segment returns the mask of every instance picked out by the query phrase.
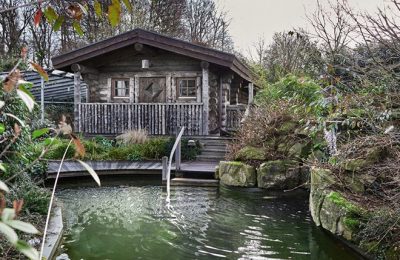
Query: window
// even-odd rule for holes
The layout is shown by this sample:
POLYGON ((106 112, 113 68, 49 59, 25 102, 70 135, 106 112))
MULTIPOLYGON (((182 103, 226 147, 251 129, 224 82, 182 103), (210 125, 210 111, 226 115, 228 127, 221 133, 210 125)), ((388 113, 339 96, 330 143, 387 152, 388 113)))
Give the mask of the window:
POLYGON ((196 98, 196 79, 194 78, 180 78, 179 77, 177 87, 178 85, 178 91, 177 91, 179 99, 180 98, 196 98))
POLYGON ((112 97, 120 97, 124 98, 129 97, 129 79, 113 79, 112 82, 112 90, 111 88, 112 93, 112 97))

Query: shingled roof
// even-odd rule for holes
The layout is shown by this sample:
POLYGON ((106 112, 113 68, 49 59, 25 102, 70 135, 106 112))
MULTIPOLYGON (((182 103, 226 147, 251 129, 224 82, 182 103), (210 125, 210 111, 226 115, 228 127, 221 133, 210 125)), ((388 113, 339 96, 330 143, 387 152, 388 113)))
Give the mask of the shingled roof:
POLYGON ((240 61, 236 56, 230 53, 220 51, 174 38, 141 29, 134 29, 134 30, 109 38, 63 54, 52 58, 52 61, 54 68, 66 71, 71 71, 71 65, 77 63, 83 62, 110 52, 138 43, 158 48, 178 54, 197 59, 228 68, 246 80, 251 81, 251 73, 247 66, 240 61))

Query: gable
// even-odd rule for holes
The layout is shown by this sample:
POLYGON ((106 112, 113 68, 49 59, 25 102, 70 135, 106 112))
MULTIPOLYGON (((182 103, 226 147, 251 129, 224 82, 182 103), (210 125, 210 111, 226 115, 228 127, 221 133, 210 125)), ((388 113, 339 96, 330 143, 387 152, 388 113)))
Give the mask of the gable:
POLYGON ((136 29, 122 34, 87 46, 52 58, 53 65, 55 68, 67 71, 71 71, 70 65, 77 63, 91 63, 95 64, 95 60, 103 58, 105 60, 117 52, 114 51, 135 46, 135 44, 139 44, 151 47, 195 59, 209 62, 209 63, 228 68, 246 80, 251 81, 251 74, 248 68, 232 54, 216 50, 187 42, 140 29, 136 29))

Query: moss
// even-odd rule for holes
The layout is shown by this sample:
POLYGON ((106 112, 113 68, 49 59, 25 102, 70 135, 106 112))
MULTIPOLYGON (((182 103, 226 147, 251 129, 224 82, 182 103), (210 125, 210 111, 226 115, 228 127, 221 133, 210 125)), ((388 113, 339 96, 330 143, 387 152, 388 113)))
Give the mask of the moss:
POLYGON ((361 223, 362 222, 358 219, 353 217, 345 217, 343 220, 344 225, 346 225, 351 231, 355 231, 359 230, 361 223))
POLYGON ((245 146, 245 147, 239 150, 236 154, 235 159, 238 160, 242 161, 253 160, 258 160, 260 161, 265 159, 265 154, 262 148, 260 148, 249 146, 245 146))
POLYGON ((344 168, 345 170, 353 172, 358 171, 366 166, 367 166, 367 161, 363 159, 349 159, 344 162, 344 168))
POLYGON ((343 197, 340 193, 336 192, 332 192, 326 196, 327 197, 325 198, 330 200, 337 205, 347 210, 348 214, 348 216, 362 216, 364 213, 363 209, 355 205, 343 197))
POLYGON ((241 166, 246 164, 243 163, 238 161, 228 161, 230 162, 226 162, 226 164, 237 166, 241 166))

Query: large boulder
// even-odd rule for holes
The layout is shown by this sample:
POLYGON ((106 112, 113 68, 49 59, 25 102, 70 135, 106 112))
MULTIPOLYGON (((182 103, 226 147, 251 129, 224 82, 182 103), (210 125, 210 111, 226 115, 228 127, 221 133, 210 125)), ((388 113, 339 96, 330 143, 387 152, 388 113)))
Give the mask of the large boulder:
POLYGON ((338 192, 334 191, 332 186, 336 183, 335 179, 331 171, 327 169, 323 169, 312 167, 311 172, 310 207, 311 216, 316 225, 321 227, 329 231, 333 234, 340 236, 348 240, 354 240, 354 234, 359 227, 360 222, 359 219, 364 214, 362 209, 355 204, 349 201, 342 195, 338 192))
POLYGON ((249 165, 245 164, 241 162, 231 161, 221 161, 219 165, 219 178, 221 183, 230 186, 253 187, 256 185, 256 173, 255 168, 249 165))
POLYGON ((305 172, 301 170, 296 161, 288 160, 276 160, 274 161, 269 161, 261 164, 257 172, 257 179, 258 187, 268 189, 277 190, 281 190, 294 188, 301 184, 305 180, 304 176, 305 172))

